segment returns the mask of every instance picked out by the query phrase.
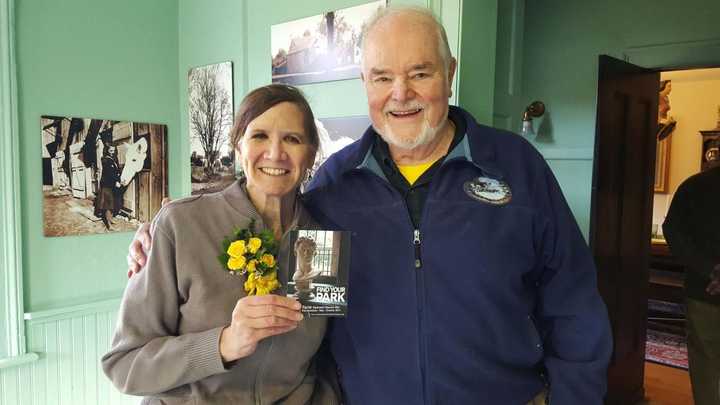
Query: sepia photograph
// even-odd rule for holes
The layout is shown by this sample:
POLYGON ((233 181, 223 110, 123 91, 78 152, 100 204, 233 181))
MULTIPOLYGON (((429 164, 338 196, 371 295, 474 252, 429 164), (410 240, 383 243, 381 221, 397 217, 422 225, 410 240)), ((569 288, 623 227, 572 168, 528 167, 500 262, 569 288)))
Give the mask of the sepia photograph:
POLYGON ((331 11, 325 13, 271 26, 271 66, 273 83, 282 83, 294 85, 359 78, 360 68, 361 35, 365 22, 380 8, 385 7, 386 1, 382 0, 348 8, 331 11))
POLYGON ((221 191, 236 179, 235 151, 230 143, 229 132, 233 123, 233 105, 232 62, 224 62, 190 69, 188 76, 188 108, 190 145, 191 185, 192 195, 221 191))
POLYGON ((49 237, 135 231, 143 222, 149 222, 160 208, 162 199, 168 196, 166 126, 158 124, 56 116, 41 116, 44 235, 49 237))

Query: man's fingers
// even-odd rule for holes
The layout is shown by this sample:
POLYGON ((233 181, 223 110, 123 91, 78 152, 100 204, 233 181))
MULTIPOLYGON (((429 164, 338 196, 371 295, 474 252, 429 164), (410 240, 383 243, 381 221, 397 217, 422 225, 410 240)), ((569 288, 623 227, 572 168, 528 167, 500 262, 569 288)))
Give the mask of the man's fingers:
POLYGON ((144 253, 149 251, 151 247, 150 224, 148 223, 143 223, 139 229, 137 233, 137 238, 140 242, 144 253))
POLYGON ((127 262, 128 266, 128 278, 129 278, 134 274, 138 273, 141 267, 129 253, 126 257, 127 262))
POLYGON ((145 265, 146 259, 145 250, 140 240, 136 239, 131 242, 129 249, 128 262, 129 268, 139 268, 145 265))
POLYGON ((168 203, 172 201, 169 197, 164 197, 166 198, 163 198, 161 202, 161 206, 164 206, 168 203))

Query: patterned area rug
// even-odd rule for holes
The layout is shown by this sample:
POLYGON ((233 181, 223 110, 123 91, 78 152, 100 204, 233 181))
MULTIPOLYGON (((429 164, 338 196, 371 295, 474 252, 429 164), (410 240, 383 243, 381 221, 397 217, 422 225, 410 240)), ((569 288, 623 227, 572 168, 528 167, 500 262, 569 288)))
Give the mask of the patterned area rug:
POLYGON ((646 353, 645 358, 649 361, 688 370, 688 358, 686 340, 685 336, 680 336, 653 330, 648 330, 647 334, 646 353))

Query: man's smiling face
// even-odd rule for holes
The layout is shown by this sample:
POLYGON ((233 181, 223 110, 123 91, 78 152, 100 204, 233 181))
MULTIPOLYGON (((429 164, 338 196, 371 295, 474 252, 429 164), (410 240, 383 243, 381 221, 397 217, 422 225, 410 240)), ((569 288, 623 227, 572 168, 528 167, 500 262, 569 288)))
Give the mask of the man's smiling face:
POLYGON ((374 25, 366 38, 363 56, 363 78, 367 94, 370 116, 373 126, 386 142, 403 149, 411 149, 431 142, 447 122, 448 102, 451 92, 451 85, 455 69, 455 60, 444 61, 440 49, 441 40, 434 24, 425 16, 409 14, 399 14, 385 17, 374 25))

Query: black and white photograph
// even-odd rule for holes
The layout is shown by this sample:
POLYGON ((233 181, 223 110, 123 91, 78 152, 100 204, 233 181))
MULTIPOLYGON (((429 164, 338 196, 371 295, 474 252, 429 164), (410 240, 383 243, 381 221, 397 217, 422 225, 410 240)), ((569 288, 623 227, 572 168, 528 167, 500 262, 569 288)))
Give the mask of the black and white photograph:
POLYGON ((189 87, 188 96, 189 133, 190 139, 191 190, 192 195, 221 191, 236 179, 235 151, 230 143, 229 132, 233 123, 233 105, 232 62, 224 62, 190 69, 188 76, 189 87))
POLYGON ((348 273, 350 248, 350 233, 345 231, 307 230, 300 230, 290 232, 290 242, 293 247, 290 257, 290 272, 289 270, 287 296, 297 298, 303 305, 302 311, 312 316, 328 316, 341 317, 347 314, 348 273))
POLYGON ((312 170, 313 174, 319 168, 322 163, 334 153, 355 141, 360 139, 365 131, 371 124, 370 120, 368 116, 355 116, 324 118, 317 119, 316 124, 320 141, 320 147, 317 153, 316 160, 312 170))
POLYGON ((167 161, 167 129, 165 125, 124 121, 56 116, 41 116, 44 235, 49 237, 135 231, 143 222, 149 222, 160 208, 162 199, 168 196, 167 161))
POLYGON ((360 70, 361 35, 365 22, 380 8, 385 7, 386 1, 380 0, 353 7, 329 11, 325 13, 271 26, 271 63, 273 83, 282 83, 294 85, 359 78, 360 70))

